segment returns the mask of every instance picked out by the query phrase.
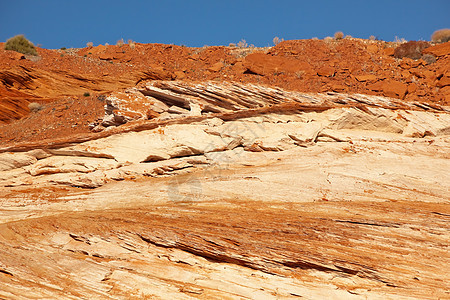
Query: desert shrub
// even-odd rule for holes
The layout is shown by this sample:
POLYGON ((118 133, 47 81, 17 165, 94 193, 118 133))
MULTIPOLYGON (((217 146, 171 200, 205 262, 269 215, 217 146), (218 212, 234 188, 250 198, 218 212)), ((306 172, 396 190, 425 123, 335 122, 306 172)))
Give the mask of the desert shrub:
POLYGON ((42 110, 43 106, 40 104, 36 102, 33 102, 28 104, 28 107, 31 112, 37 112, 41 110, 42 110))
POLYGON ((116 46, 122 47, 125 43, 122 37, 121 39, 117 41, 116 46))
POLYGON ((236 47, 236 44, 235 43, 229 43, 229 47, 234 47, 232 48, 236 47))
POLYGON ((406 39, 397 37, 398 36, 395 36, 394 41, 394 43, 405 43, 407 42, 406 39))
POLYGON ((394 51, 394 57, 398 58, 402 58, 407 57, 413 59, 417 59, 421 58, 422 54, 422 51, 430 46, 430 43, 423 41, 409 41, 409 42, 401 44, 401 45, 397 47, 394 51))
POLYGON ((334 40, 332 37, 328 36, 324 38, 324 42, 328 44, 329 43, 334 40))
POLYGON ((64 50, 63 51, 67 49, 66 47, 61 47, 60 50, 64 50))
POLYGON ((374 41, 376 40, 376 37, 373 35, 372 34, 369 38, 369 40, 374 41))
POLYGON ((284 40, 282 37, 280 40, 280 38, 276 36, 276 37, 273 38, 273 42, 275 46, 279 44, 279 43, 284 41, 284 40))
POLYGON ((86 92, 82 95, 85 97, 89 97, 90 95, 90 93, 88 92, 86 92))
POLYGON ((425 54, 420 58, 423 60, 428 64, 432 64, 432 63, 436 62, 436 57, 434 55, 430 54, 425 54))
POLYGON ((248 46, 248 45, 245 39, 243 39, 237 43, 237 47, 240 48, 247 48, 248 46))
POLYGON ((93 42, 89 42, 85 45, 90 48, 93 47, 93 42))
POLYGON ((446 28, 445 29, 441 29, 434 32, 431 37, 431 41, 437 43, 442 43, 450 41, 450 29, 446 28))
POLYGON ((33 43, 26 39, 24 35, 17 35, 7 40, 4 47, 5 50, 11 50, 24 54, 28 54, 37 56, 38 54, 35 47, 33 43))
POLYGON ((135 42, 133 40, 129 39, 128 42, 129 47, 132 49, 136 48, 135 47, 135 42))
POLYGON ((338 40, 342 39, 344 37, 344 33, 340 31, 339 31, 335 33, 334 36, 335 39, 338 40))

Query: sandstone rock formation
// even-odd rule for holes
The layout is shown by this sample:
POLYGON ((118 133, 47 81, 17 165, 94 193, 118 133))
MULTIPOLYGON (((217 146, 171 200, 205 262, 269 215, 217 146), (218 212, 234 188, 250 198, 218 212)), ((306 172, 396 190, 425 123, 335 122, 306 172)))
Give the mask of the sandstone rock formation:
MULTIPOLYGON (((108 94, 104 102, 104 118, 98 121, 97 131, 31 142, 4 143, 0 149, 0 298, 136 298, 187 299, 198 298, 229 299, 326 298, 346 299, 449 298, 449 227, 450 112, 448 107, 423 101, 407 101, 375 95, 336 93, 304 93, 256 84, 172 81, 142 81, 134 87, 108 94)), ((361 82, 371 81, 371 77, 360 77, 361 82)))

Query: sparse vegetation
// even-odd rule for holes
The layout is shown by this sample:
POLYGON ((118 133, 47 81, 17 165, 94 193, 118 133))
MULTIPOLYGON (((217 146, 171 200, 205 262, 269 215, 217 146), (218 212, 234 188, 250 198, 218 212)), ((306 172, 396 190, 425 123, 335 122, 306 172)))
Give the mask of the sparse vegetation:
POLYGON ((407 57, 413 59, 418 59, 422 57, 422 51, 431 45, 427 42, 423 41, 409 41, 411 42, 404 43, 397 47, 394 52, 394 57, 398 58, 402 58, 407 57))
POLYGON ((279 44, 281 42, 285 40, 282 38, 280 40, 280 38, 276 36, 276 37, 273 38, 273 42, 275 46, 279 44))
POLYGON ((394 41, 396 43, 405 43, 407 42, 406 39, 397 37, 396 35, 394 41))
POLYGON ((89 42, 85 45, 90 48, 93 47, 93 42, 89 42))
POLYGON ((89 97, 90 95, 90 93, 88 92, 86 92, 82 95, 85 97, 89 97))
POLYGON ((24 35, 17 35, 7 40, 4 47, 5 50, 11 50, 24 54, 32 55, 37 56, 38 54, 36 49, 33 43, 26 39, 24 35))
POLYGON ((335 33, 334 36, 335 39, 338 40, 342 39, 344 37, 344 33, 340 31, 339 31, 335 33))
POLYGON ((431 41, 437 43, 442 43, 450 41, 450 29, 446 28, 444 29, 437 30, 432 34, 431 39, 431 41))
POLYGON ((237 43, 237 47, 240 48, 247 48, 248 46, 248 45, 245 39, 243 39, 237 43))
POLYGON ((132 49, 136 48, 135 47, 135 42, 133 40, 129 39, 128 42, 129 47, 132 49))
POLYGON ((376 40, 376 37, 373 35, 372 34, 369 38, 369 40, 374 41, 376 40))
POLYGON ((122 47, 125 43, 123 38, 121 38, 121 39, 117 41, 116 46, 122 47))
POLYGON ((236 47, 236 44, 234 43, 229 43, 229 47, 236 47))
POLYGON ((436 62, 436 57, 434 55, 430 54, 426 54, 422 55, 421 59, 425 61, 428 65, 433 63, 436 62))
POLYGON ((66 47, 61 47, 60 50, 64 50, 63 51, 67 49, 66 47))
POLYGON ((31 112, 37 112, 41 110, 42 110, 43 106, 40 104, 36 102, 32 102, 28 104, 28 107, 31 112))

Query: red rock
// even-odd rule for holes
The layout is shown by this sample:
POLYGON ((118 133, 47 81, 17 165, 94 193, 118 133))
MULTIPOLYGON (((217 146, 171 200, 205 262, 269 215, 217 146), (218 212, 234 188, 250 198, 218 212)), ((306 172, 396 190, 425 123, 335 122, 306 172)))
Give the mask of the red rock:
POLYGON ((323 67, 317 70, 317 75, 322 76, 331 77, 335 74, 335 70, 333 68, 329 67, 323 67))
POLYGON ((197 60, 201 57, 197 54, 196 53, 192 54, 190 57, 189 55, 189 59, 196 60, 197 60))
POLYGON ((331 90, 335 92, 345 92, 347 88, 346 86, 337 84, 338 85, 333 85, 331 86, 331 90))
POLYGON ((404 70, 401 72, 401 76, 406 79, 410 78, 411 74, 408 70, 404 70))
POLYGON ((404 69, 408 69, 412 67, 411 66, 413 60, 409 58, 406 57, 402 59, 399 66, 404 69))
POLYGON ((247 55, 243 63, 244 67, 246 68, 247 72, 265 76, 268 76, 281 73, 292 74, 298 71, 311 69, 310 68, 309 64, 305 61, 290 57, 285 57, 268 55, 263 53, 254 53, 247 55))
POLYGON ((93 55, 100 55, 100 54, 105 52, 107 48, 107 47, 103 45, 98 45, 100 46, 93 47, 89 49, 89 52, 93 55))
POLYGON ((446 95, 449 95, 450 97, 450 86, 447 86, 443 87, 439 89, 439 93, 446 95))
POLYGON ((437 87, 441 87, 450 86, 450 77, 443 77, 438 81, 437 86, 437 87))
POLYGON ((376 53, 378 50, 378 46, 375 44, 369 44, 371 45, 367 45, 367 51, 369 52, 376 53))
POLYGON ((219 72, 224 66, 225 65, 221 62, 218 62, 216 63, 206 69, 212 72, 219 72))
POLYGON ((180 80, 185 78, 186 76, 186 74, 184 72, 180 71, 175 71, 174 73, 177 80, 180 80))
POLYGON ((423 54, 431 54, 438 57, 444 56, 450 54, 450 42, 446 42, 446 43, 439 44, 435 46, 430 47, 423 50, 423 54))
POLYGON ((394 80, 390 80, 388 81, 384 81, 382 85, 382 89, 384 93, 384 95, 388 97, 404 99, 405 95, 406 95, 408 86, 405 84, 394 80))
POLYGON ((373 84, 368 85, 367 88, 372 91, 379 92, 383 90, 383 81, 378 81, 380 82, 377 82, 373 84))
POLYGON ((426 70, 422 72, 424 78, 425 78, 430 81, 434 81, 435 80, 437 76, 436 75, 433 71, 426 70))
POLYGON ((384 54, 388 56, 393 56, 394 54, 395 49, 393 48, 385 48, 383 51, 384 54))
POLYGON ((417 85, 414 83, 412 83, 408 85, 407 92, 409 94, 415 93, 417 89, 417 85))
POLYGON ((14 60, 20 60, 25 59, 25 55, 21 53, 13 51, 11 51, 10 58, 14 60))
POLYGON ((376 81, 378 79, 376 75, 372 75, 371 74, 367 75, 357 75, 355 76, 356 80, 360 82, 371 81, 376 81))

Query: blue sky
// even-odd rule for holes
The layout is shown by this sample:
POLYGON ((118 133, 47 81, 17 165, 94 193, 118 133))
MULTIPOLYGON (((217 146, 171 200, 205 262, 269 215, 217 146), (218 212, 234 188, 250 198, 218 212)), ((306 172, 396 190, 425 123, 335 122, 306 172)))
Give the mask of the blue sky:
POLYGON ((450 0, 422 0, 332 1, 319 0, 300 1, 282 0, 274 1, 216 0, 202 1, 145 1, 129 0, 125 1, 81 0, 72 1, 62 0, 0 0, 0 42, 18 34, 23 34, 34 43, 50 49, 65 47, 84 47, 88 41, 96 45, 105 43, 114 44, 121 38, 143 43, 161 43, 191 46, 216 45, 227 45, 232 42, 236 43, 243 39, 256 46, 270 46, 275 36, 286 39, 306 39, 314 37, 322 38, 333 35, 337 31, 341 31, 354 37, 367 38, 372 35, 387 41, 393 41, 396 36, 408 40, 428 40, 435 29, 450 28, 450 0))

